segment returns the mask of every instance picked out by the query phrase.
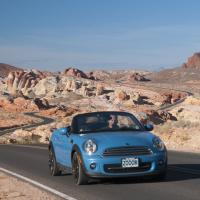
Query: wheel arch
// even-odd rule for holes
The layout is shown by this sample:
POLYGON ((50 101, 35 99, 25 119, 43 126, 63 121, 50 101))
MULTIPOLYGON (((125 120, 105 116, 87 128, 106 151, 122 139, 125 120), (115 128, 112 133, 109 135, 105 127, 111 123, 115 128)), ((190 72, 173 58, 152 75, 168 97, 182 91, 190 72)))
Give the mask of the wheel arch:
POLYGON ((73 154, 76 152, 77 152, 79 161, 80 161, 82 168, 83 166, 83 168, 85 172, 85 167, 83 157, 80 149, 78 145, 76 144, 72 147, 71 156, 71 162, 73 158, 73 154))
POLYGON ((75 144, 72 148, 71 155, 71 161, 73 157, 73 155, 76 151, 79 155, 79 157, 80 155, 82 160, 82 156, 80 148, 78 147, 79 146, 75 144))

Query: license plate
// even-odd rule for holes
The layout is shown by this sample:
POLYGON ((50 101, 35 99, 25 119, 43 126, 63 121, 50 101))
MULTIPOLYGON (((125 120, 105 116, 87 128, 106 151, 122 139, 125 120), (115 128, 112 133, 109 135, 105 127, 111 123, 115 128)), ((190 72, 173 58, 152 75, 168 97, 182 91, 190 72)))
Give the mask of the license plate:
POLYGON ((138 158, 126 158, 122 159, 122 168, 128 168, 135 167, 139 167, 139 162, 138 158))

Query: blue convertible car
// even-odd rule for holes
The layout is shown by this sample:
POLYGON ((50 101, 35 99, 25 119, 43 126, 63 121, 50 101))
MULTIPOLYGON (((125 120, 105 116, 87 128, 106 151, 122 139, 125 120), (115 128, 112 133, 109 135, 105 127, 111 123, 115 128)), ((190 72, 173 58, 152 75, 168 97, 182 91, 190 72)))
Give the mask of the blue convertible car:
POLYGON ((71 126, 65 128, 61 128, 54 131, 50 140, 49 147, 49 167, 52 176, 59 175, 66 169, 72 171, 76 185, 86 184, 90 178, 103 178, 149 176, 158 180, 162 179, 165 177, 167 169, 167 151, 165 146, 161 139, 151 133, 153 126, 151 125, 142 125, 132 114, 125 112, 109 112, 96 112, 80 114, 77 115, 73 118, 71 126))

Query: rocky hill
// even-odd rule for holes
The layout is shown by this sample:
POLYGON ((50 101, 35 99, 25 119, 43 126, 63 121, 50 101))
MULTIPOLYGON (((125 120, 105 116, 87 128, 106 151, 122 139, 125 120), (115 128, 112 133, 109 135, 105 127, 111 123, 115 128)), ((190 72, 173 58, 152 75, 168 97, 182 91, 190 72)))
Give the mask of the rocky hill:
POLYGON ((21 71, 22 69, 9 65, 8 64, 0 63, 0 78, 4 78, 8 76, 9 72, 14 71, 21 71))
POLYGON ((200 71, 200 52, 196 52, 198 53, 194 53, 190 58, 189 56, 187 63, 185 63, 181 66, 184 68, 188 68, 199 69, 200 71))

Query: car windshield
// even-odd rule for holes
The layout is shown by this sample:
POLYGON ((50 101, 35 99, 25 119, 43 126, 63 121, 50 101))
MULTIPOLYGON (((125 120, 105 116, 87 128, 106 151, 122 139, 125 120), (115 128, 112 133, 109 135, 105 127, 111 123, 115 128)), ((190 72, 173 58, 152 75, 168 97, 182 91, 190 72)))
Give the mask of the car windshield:
POLYGON ((75 133, 89 133, 93 132, 114 131, 137 131, 144 130, 139 122, 132 114, 124 112, 99 112, 97 113, 91 113, 81 114, 75 117, 73 125, 73 129, 75 133))

